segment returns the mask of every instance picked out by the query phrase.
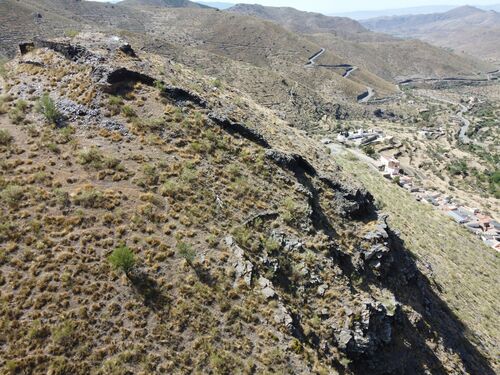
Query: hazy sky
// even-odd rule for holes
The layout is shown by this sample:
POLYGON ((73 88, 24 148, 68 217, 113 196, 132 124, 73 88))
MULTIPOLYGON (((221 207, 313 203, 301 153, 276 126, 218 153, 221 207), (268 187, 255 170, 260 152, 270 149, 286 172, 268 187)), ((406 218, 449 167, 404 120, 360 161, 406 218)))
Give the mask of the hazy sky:
MULTIPOLYGON (((500 3, 500 0, 444 0, 436 3, 436 0, 252 0, 248 1, 244 0, 203 0, 206 1, 215 1, 233 3, 255 3, 272 6, 288 6, 303 10, 330 13, 353 11, 390 9, 432 5, 487 5, 500 3)), ((99 1, 107 1, 105 0, 96 0, 99 1)))

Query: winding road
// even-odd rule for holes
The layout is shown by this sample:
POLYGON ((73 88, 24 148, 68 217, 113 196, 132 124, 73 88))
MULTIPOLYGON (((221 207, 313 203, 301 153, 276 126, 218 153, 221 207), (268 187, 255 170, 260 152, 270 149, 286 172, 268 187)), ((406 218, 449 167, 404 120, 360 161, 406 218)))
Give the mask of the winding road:
POLYGON ((373 97, 375 93, 372 87, 367 87, 367 91, 358 96, 358 103, 366 103, 373 97))
MULTIPOLYGON (((342 77, 347 78, 354 72, 360 68, 349 64, 317 64, 316 62, 318 58, 326 52, 326 48, 321 48, 320 50, 309 58, 307 64, 305 64, 305 68, 310 68, 316 66, 320 67, 337 69, 342 68, 346 70, 342 75, 342 77)), ((367 103, 375 94, 374 88, 367 87, 367 91, 364 92, 357 97, 358 103, 367 103)))
POLYGON ((312 67, 316 64, 316 60, 327 50, 325 48, 321 48, 321 50, 309 58, 308 63, 304 66, 308 67, 312 67))

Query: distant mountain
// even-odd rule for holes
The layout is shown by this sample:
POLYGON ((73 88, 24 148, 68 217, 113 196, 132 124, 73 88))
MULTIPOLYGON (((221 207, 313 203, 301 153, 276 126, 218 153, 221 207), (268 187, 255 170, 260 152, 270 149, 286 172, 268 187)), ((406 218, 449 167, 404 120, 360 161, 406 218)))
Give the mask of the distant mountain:
MULTIPOLYGON (((359 11, 334 13, 328 14, 331 16, 348 17, 357 20, 364 20, 372 18, 394 16, 415 15, 437 13, 443 13, 458 7, 455 5, 432 5, 430 6, 425 6, 402 8, 377 10, 359 11)), ((500 11, 500 4, 496 4, 492 5, 478 6, 476 7, 483 10, 494 10, 498 12, 500 11)))
POLYGON ((485 59, 500 60, 500 14, 492 10, 488 11, 469 6, 464 6, 441 13, 374 18, 361 22, 364 26, 374 31, 388 33, 396 36, 408 38, 417 38, 429 42, 438 46, 450 48, 459 53, 465 53, 485 59))
POLYGON ((343 17, 331 17, 320 14, 301 11, 292 8, 278 7, 267 7, 259 5, 239 4, 227 10, 227 12, 243 14, 275 22, 294 32, 306 35, 309 40, 339 56, 344 62, 348 62, 373 73, 389 81, 410 76, 443 76, 458 75, 473 71, 482 71, 485 66, 477 60, 461 57, 443 49, 435 47, 417 40, 405 40, 388 35, 373 32, 362 26, 359 22, 343 17))
POLYGON ((202 1, 194 1, 197 3, 201 4, 214 8, 222 10, 227 9, 235 5, 235 3, 218 2, 202 1))
POLYGON ((260 5, 242 4, 238 4, 228 9, 231 12, 249 15, 268 20, 278 23, 290 30, 295 32, 312 34, 315 33, 325 33, 347 34, 358 33, 368 31, 359 23, 351 19, 344 17, 332 17, 317 13, 300 11, 296 9, 288 7, 269 7, 260 5))
POLYGON ((140 6, 151 6, 173 8, 209 8, 209 6, 195 2, 187 0, 124 0, 120 2, 121 5, 140 6))

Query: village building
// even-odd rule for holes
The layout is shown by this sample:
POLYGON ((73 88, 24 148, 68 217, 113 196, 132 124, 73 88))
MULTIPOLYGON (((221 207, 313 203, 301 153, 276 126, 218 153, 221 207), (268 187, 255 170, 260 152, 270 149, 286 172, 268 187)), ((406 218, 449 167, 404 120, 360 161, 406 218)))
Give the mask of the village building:
POLYGON ((384 176, 391 178, 391 179, 395 177, 400 175, 400 162, 396 159, 392 157, 387 157, 382 155, 380 158, 381 165, 384 167, 383 172, 384 176))

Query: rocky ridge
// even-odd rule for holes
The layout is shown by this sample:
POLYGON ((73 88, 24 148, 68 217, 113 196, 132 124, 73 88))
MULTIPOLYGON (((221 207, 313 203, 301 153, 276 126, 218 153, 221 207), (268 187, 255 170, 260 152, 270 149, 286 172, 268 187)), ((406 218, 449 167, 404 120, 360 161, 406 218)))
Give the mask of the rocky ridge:
POLYGON ((0 229, 0 240, 5 249, 1 256, 2 322, 7 339, 0 348, 3 367, 9 371, 86 373, 98 368, 134 373, 141 367, 152 373, 195 371, 229 373, 236 367, 247 373, 277 370, 289 373, 441 373, 454 372, 493 374, 492 366, 465 336, 465 329, 441 300, 376 208, 371 193, 344 177, 319 146, 234 89, 214 90, 211 80, 186 69, 171 69, 170 63, 159 56, 136 50, 119 38, 98 34, 83 34, 71 42, 42 40, 23 45, 23 55, 8 64, 3 102, 9 115, 0 115, 1 126, 14 136, 2 136, 1 210, 6 223, 0 229), (124 244, 130 247, 139 261, 131 272, 124 274, 112 270, 107 259, 113 248, 124 244), (31 105, 47 91, 60 114, 52 127, 31 105), (45 235, 37 241, 31 234, 38 222, 45 235), (30 251, 33 242, 44 257, 38 257, 30 251), (187 86, 186 82, 197 81, 196 90, 187 86))

